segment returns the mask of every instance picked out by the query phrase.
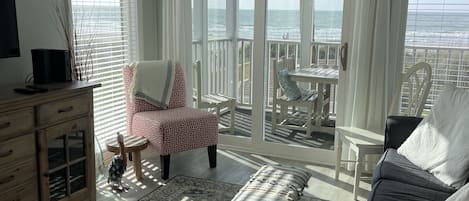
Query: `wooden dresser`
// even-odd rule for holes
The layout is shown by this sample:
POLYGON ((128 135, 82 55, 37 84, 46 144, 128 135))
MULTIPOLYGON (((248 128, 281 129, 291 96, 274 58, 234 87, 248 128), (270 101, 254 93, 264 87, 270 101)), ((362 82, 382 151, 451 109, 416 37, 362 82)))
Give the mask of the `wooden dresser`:
POLYGON ((94 150, 93 115, 93 88, 101 86, 95 83, 74 81, 66 83, 43 85, 41 86, 48 88, 49 92, 32 95, 25 95, 14 93, 13 88, 22 86, 0 87, 0 200, 12 201, 63 200, 88 200, 92 201, 96 200, 94 150))

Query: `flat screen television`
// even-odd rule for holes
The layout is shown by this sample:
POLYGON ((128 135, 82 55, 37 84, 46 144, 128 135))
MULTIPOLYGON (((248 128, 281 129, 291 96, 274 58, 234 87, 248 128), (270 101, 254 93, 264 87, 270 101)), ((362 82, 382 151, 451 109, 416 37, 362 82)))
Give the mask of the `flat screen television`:
POLYGON ((20 55, 17 24, 16 11, 15 0, 0 0, 0 58, 15 57, 21 56, 20 55))

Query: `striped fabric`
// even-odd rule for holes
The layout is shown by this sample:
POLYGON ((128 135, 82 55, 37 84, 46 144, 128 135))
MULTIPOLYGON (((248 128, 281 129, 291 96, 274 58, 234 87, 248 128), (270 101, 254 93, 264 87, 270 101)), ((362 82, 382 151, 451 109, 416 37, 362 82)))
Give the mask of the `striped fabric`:
POLYGON ((187 107, 185 107, 185 86, 183 69, 181 65, 176 65, 174 83, 168 110, 162 110, 142 100, 132 100, 129 91, 129 87, 132 80, 133 73, 131 68, 127 66, 123 68, 126 95, 128 122, 128 128, 129 134, 146 137, 149 142, 149 147, 154 149, 162 155, 166 155, 174 153, 217 144, 218 130, 218 121, 217 116, 210 113, 187 107))
POLYGON ((255 200, 262 201, 291 201, 300 200, 303 190, 311 176, 311 173, 299 168, 279 165, 265 165, 258 170, 252 177, 250 181, 243 187, 231 201, 255 200))

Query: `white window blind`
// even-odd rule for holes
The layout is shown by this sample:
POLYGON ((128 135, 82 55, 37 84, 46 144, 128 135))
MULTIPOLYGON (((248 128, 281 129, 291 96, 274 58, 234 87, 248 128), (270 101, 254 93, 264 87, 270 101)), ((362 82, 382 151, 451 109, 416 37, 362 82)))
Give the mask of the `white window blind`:
MULTIPOLYGON (((452 83, 461 88, 469 88, 469 2, 462 0, 409 0, 405 47, 404 64, 403 72, 413 65, 419 62, 428 62, 432 67, 432 86, 425 106, 424 113, 428 112, 435 102, 441 90, 446 83, 452 83)), ((407 104, 405 95, 402 95, 402 101, 401 108, 405 108, 407 104)), ((406 90, 404 86, 403 90, 404 94, 406 90)))
POLYGON ((94 89, 94 122, 95 134, 101 144, 111 137, 115 137, 117 132, 126 133, 126 108, 123 81, 122 68, 136 57, 137 52, 136 43, 136 28, 135 1, 131 0, 71 0, 73 23, 75 35, 75 53, 78 62, 85 62, 91 58, 93 66, 91 81, 101 83, 102 87, 94 89), (87 56, 86 52, 91 52, 91 57, 87 56))

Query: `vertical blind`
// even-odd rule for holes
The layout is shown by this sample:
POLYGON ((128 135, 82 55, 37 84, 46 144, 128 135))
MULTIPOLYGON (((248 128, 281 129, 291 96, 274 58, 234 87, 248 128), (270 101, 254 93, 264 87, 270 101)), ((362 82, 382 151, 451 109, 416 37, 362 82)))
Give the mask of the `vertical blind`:
POLYGON ((87 59, 92 59, 93 69, 90 81, 101 83, 102 87, 94 89, 94 120, 95 134, 101 144, 110 138, 115 137, 117 132, 126 133, 126 109, 122 70, 123 66, 128 63, 136 57, 136 11, 135 1, 129 0, 71 0, 71 4, 75 37, 75 53, 77 62, 86 62, 87 59), (86 52, 90 52, 92 57, 86 57, 86 52))
MULTIPOLYGON (((405 46, 406 46, 404 58, 404 72, 410 67, 416 63, 421 62, 428 62, 432 67, 432 86, 426 103, 424 112, 428 112, 435 102, 444 85, 449 83, 454 84, 460 88, 469 88, 469 2, 462 0, 409 0, 407 24, 405 46)), ((401 108, 406 108, 406 95, 401 96, 402 103, 401 108)), ((403 87, 402 92, 408 90, 403 87)))

